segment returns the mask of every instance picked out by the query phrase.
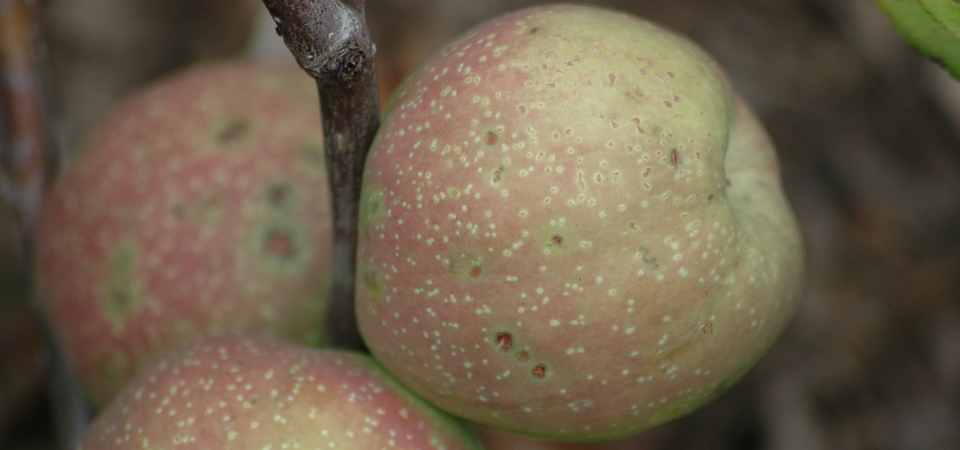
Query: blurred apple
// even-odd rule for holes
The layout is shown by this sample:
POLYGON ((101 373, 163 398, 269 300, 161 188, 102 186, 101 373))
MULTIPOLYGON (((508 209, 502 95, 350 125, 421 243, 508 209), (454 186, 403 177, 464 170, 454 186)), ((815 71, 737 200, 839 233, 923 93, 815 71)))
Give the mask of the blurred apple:
POLYGON ((241 63, 231 63, 195 69, 158 82, 129 99, 92 135, 83 152, 59 179, 45 203, 38 230, 35 272, 39 296, 71 367, 94 405, 101 406, 157 354, 200 335, 254 332, 313 345, 321 344, 331 261, 331 221, 315 85, 303 72, 241 63))

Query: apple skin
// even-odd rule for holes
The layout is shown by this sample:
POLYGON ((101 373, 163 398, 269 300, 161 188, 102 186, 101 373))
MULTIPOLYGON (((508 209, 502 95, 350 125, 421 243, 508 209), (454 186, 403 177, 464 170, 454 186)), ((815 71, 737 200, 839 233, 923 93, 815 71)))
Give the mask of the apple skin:
POLYGON ((774 148, 755 116, 731 89, 716 63, 691 41, 630 15, 586 6, 554 5, 519 11, 482 24, 417 68, 393 97, 366 163, 361 208, 356 307, 361 332, 372 354, 408 387, 441 409, 484 425, 548 440, 593 441, 627 436, 679 417, 718 396, 754 364, 782 332, 796 308, 803 276, 804 253, 800 231, 783 192, 774 148))
POLYGON ((141 374, 113 400, 95 420, 80 446, 82 450, 190 448, 213 450, 218 449, 399 449, 477 450, 481 447, 461 422, 437 410, 404 389, 367 355, 335 350, 318 350, 283 341, 259 337, 222 336, 199 340, 171 352, 141 374))
POLYGON ((69 363, 94 407, 102 406, 154 356, 197 336, 228 333, 259 333, 317 346, 322 340, 332 254, 332 224, 315 85, 303 72, 244 63, 228 63, 190 70, 152 85, 124 102, 94 133, 76 161, 61 175, 45 202, 37 232, 35 274, 42 305, 69 363))

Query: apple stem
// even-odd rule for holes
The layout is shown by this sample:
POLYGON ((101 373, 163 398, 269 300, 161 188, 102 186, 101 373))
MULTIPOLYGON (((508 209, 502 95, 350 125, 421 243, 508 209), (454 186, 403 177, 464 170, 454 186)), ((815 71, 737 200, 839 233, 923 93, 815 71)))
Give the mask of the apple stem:
POLYGON ((363 350, 364 346, 357 327, 354 303, 359 198, 364 164, 369 147, 379 126, 379 110, 374 47, 364 16, 364 0, 263 0, 277 26, 277 31, 301 67, 317 81, 324 135, 324 149, 331 191, 334 227, 333 278, 327 324, 327 343, 333 347, 363 350))
MULTIPOLYGON (((0 118, 0 196, 12 208, 16 222, 21 265, 29 270, 32 266, 35 226, 38 219, 44 194, 54 178, 59 157, 55 149, 48 103, 50 99, 46 76, 47 72, 46 47, 41 38, 35 2, 24 0, 0 0, 0 118)), ((53 413, 56 439, 59 448, 75 448, 83 437, 91 419, 91 410, 56 343, 49 325, 45 320, 41 320, 43 338, 50 356, 48 386, 53 413)), ((40 312, 38 299, 31 293, 33 306, 40 312)))

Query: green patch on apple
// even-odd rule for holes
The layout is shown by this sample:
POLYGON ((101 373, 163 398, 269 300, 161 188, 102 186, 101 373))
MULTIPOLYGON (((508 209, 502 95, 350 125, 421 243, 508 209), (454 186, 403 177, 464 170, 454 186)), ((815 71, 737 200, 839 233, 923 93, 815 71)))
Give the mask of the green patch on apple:
POLYGON ((232 117, 222 119, 214 126, 212 136, 210 148, 216 150, 228 150, 234 148, 248 138, 254 133, 253 126, 250 120, 240 117, 232 117))
POLYGON ((292 207, 299 203, 299 196, 296 187, 285 181, 281 180, 276 180, 269 183, 264 191, 265 202, 274 210, 280 212, 289 212, 292 207))
POLYGON ((124 243, 117 249, 111 259, 110 272, 103 290, 103 307, 106 315, 112 323, 114 329, 118 332, 124 328, 128 316, 141 306, 142 302, 135 284, 135 270, 137 262, 137 253, 135 247, 129 243, 124 243))
POLYGON ((371 227, 379 224, 384 216, 386 209, 384 202, 384 188, 373 188, 368 185, 364 185, 361 192, 360 208, 358 216, 358 226, 363 238, 368 243, 371 239, 371 227))
POLYGON ((379 299, 382 295, 382 291, 379 271, 374 268, 366 268, 361 271, 359 279, 362 287, 371 297, 379 299))

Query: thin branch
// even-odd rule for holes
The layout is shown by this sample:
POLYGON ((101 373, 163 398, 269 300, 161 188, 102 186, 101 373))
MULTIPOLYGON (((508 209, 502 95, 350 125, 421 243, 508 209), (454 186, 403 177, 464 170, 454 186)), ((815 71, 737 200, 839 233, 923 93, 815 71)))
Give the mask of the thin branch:
MULTIPOLYGON (((34 3, 27 0, 0 0, 0 100, 3 137, 0 141, 0 193, 16 214, 22 262, 28 270, 32 269, 34 231, 46 189, 52 180, 58 160, 53 141, 48 104, 49 100, 46 72, 46 47, 42 41, 34 3)), ((48 381, 57 443, 62 448, 73 448, 80 442, 91 420, 91 411, 75 379, 72 375, 46 321, 42 321, 44 340, 50 356, 50 377, 48 381)))
POLYGON ((29 261, 32 235, 42 201, 42 196, 52 176, 57 159, 56 152, 52 151, 44 76, 45 47, 40 40, 39 26, 36 20, 36 12, 29 2, 21 0, 0 0, 0 65, 3 69, 2 86, 6 123, 5 131, 9 133, 0 144, 0 158, 3 170, 0 180, 3 197, 12 205, 17 216, 22 248, 25 260, 29 261))
POLYGON ((330 345, 341 348, 364 349, 357 327, 354 306, 354 290, 358 228, 358 207, 363 168, 367 152, 379 125, 379 112, 374 47, 364 16, 364 0, 357 0, 263 0, 274 19, 278 32, 302 68, 316 80, 319 94, 325 144, 326 161, 332 195, 334 230, 334 268, 327 333, 330 345))

